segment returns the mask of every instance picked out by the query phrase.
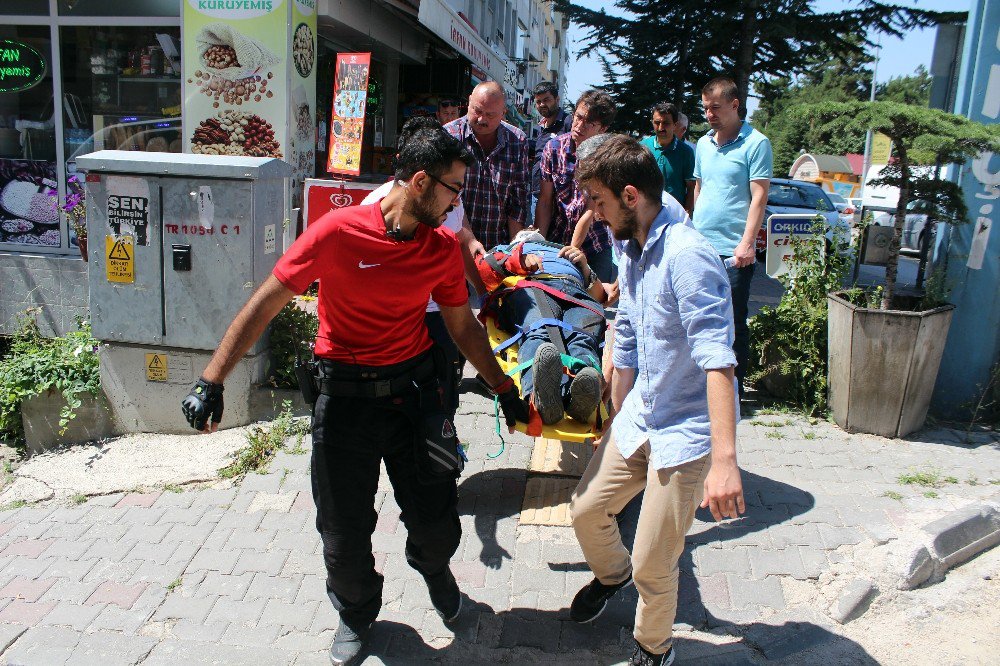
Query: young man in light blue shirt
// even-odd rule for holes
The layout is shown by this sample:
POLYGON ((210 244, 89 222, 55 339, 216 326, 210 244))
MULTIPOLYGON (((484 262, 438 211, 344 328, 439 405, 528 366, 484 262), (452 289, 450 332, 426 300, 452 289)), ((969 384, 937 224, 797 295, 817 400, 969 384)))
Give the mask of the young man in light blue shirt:
POLYGON ((663 179, 652 154, 631 137, 613 136, 577 166, 576 177, 591 199, 596 217, 607 222, 617 240, 626 241, 619 271, 620 296, 613 352, 612 400, 617 414, 575 491, 571 507, 573 527, 595 579, 576 594, 571 606, 570 617, 577 622, 592 622, 618 590, 634 582, 639 594, 634 630, 635 646, 630 663, 642 666, 667 666, 673 662, 672 627, 677 605, 678 561, 698 505, 709 507, 715 519, 736 518, 745 508, 735 447, 736 413, 732 314, 727 277, 718 254, 694 228, 683 224, 684 215, 661 206, 663 179), (615 517, 640 491, 644 493, 631 556, 623 544, 615 517))
POLYGON ((692 220, 696 229, 702 233, 722 258, 734 257, 734 266, 727 268, 731 285, 735 330, 734 349, 738 363, 736 372, 741 393, 749 352, 749 331, 746 323, 751 282, 754 272, 756 237, 763 221, 772 169, 772 152, 769 139, 739 118, 739 95, 735 83, 727 77, 717 77, 704 86, 702 93, 702 105, 711 130, 698 141, 695 154, 694 176, 696 180, 692 220))

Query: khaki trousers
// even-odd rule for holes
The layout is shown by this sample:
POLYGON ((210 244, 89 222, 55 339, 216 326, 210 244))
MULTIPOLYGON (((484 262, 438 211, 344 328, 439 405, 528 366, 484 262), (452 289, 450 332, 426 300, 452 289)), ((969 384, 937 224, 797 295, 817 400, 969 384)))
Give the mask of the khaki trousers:
POLYGON ((611 585, 623 582, 631 573, 639 595, 635 620, 634 637, 641 646, 652 653, 663 654, 671 647, 672 627, 677 608, 678 562, 684 548, 684 541, 702 497, 704 481, 710 468, 710 454, 676 467, 658 470, 650 467, 650 446, 646 443, 628 459, 624 458, 610 435, 595 454, 574 493, 571 505, 573 526, 587 562, 601 584, 611 585), (615 517, 643 489, 644 494, 631 558, 623 543, 615 517))

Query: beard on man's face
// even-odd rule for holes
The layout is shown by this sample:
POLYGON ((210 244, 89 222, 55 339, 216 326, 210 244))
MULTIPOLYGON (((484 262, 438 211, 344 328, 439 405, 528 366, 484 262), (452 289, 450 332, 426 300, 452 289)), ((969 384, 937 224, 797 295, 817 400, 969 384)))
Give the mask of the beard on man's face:
POLYGON ((625 206, 623 201, 619 199, 619 204, 621 208, 621 218, 617 226, 611 226, 612 233, 615 239, 626 241, 633 238, 637 230, 637 216, 636 212, 629 209, 625 206))
POLYGON ((441 226, 443 222, 441 216, 454 209, 454 204, 449 204, 445 211, 436 212, 434 189, 432 188, 425 192, 423 196, 409 203, 409 214, 413 216, 419 223, 432 228, 437 228, 441 226))

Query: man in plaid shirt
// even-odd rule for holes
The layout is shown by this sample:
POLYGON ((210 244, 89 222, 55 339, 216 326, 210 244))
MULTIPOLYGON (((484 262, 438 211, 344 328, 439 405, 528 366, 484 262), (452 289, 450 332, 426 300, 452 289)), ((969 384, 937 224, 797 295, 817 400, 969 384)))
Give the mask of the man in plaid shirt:
POLYGON ((616 113, 614 102, 608 94, 600 91, 590 90, 582 94, 575 107, 571 131, 551 139, 545 147, 541 159, 541 187, 535 218, 535 226, 549 241, 579 247, 585 252, 588 264, 603 282, 614 282, 611 242, 606 226, 602 223, 593 223, 593 213, 589 214, 583 224, 577 225, 587 211, 587 204, 574 179, 577 145, 590 138, 606 132, 613 121, 616 113))
POLYGON ((446 124, 444 129, 460 141, 476 158, 475 164, 468 168, 462 193, 462 201, 474 235, 485 247, 506 244, 525 226, 530 173, 528 142, 522 131, 503 121, 506 110, 506 101, 502 87, 493 81, 477 85, 469 99, 468 115, 446 124))

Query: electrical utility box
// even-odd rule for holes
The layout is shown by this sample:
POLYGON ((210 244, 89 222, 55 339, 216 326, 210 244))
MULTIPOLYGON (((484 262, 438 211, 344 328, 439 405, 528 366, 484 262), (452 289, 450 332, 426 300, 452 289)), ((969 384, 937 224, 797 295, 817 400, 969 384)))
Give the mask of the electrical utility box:
MULTIPOLYGON (((120 432, 193 432, 181 416, 180 403, 207 364, 233 318, 270 273, 282 251, 281 236, 286 217, 284 201, 285 179, 291 175, 291 166, 278 159, 124 151, 101 151, 77 158, 77 166, 86 172, 85 185, 87 206, 91 324, 94 336, 106 344, 101 349, 101 380, 120 432)), ((254 421, 250 401, 253 388, 263 381, 268 359, 266 335, 255 344, 226 381, 224 428, 254 421)))

